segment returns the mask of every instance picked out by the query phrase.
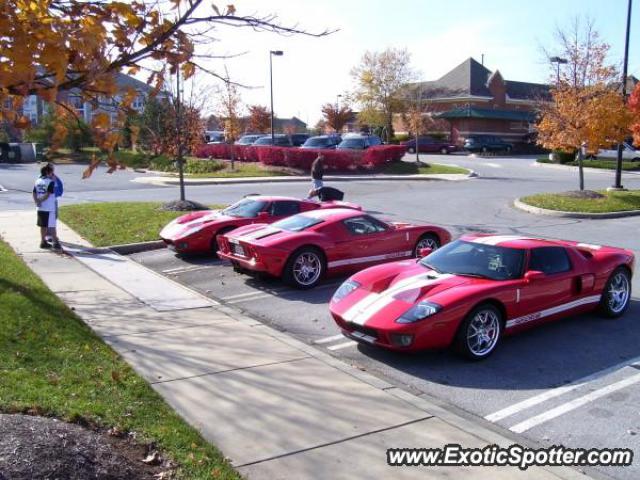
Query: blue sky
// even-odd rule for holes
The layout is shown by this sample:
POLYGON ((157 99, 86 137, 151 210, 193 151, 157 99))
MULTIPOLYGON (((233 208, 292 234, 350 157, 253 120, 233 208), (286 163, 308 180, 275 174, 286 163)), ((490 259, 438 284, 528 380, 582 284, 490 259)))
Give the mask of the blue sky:
MULTIPOLYGON (((611 45, 611 61, 621 63, 623 55, 627 0, 538 0, 534 1, 478 0, 437 1, 433 0, 397 0, 393 2, 377 0, 241 0, 234 2, 239 14, 276 14, 282 23, 288 25, 296 24, 310 31, 339 28, 338 32, 323 38, 255 33, 249 30, 225 29, 218 32, 219 40, 208 50, 218 53, 248 52, 244 56, 226 62, 232 78, 257 88, 242 91, 244 103, 269 105, 269 50, 281 49, 285 52, 283 57, 274 57, 274 109, 277 115, 287 117, 295 115, 313 126, 321 116, 320 108, 323 103, 336 101, 336 96, 352 88, 353 82, 349 72, 366 50, 379 51, 388 47, 407 48, 412 56, 412 65, 423 80, 436 79, 471 56, 480 61, 483 52, 485 65, 491 70, 499 69, 505 79, 545 83, 550 72, 542 53, 542 46, 553 51, 554 42, 553 33, 557 26, 566 27, 576 15, 592 18, 603 39, 611 45)), ((629 73, 640 77, 640 2, 636 0, 632 14, 629 73)))

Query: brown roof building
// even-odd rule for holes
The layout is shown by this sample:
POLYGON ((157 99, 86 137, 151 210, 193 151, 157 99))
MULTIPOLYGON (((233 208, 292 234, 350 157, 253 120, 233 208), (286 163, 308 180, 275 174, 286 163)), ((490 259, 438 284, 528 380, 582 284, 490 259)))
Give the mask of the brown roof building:
MULTIPOLYGON (((452 142, 459 142, 469 135, 478 134, 492 134, 514 143, 527 142, 532 132, 537 110, 540 103, 550 100, 549 85, 506 80, 502 76, 499 70, 491 71, 474 59, 471 57, 437 80, 416 83, 408 86, 409 98, 419 102, 426 112, 433 120, 432 133, 447 134, 452 142)), ((408 131, 399 115, 394 121, 394 130, 399 133, 408 131)))

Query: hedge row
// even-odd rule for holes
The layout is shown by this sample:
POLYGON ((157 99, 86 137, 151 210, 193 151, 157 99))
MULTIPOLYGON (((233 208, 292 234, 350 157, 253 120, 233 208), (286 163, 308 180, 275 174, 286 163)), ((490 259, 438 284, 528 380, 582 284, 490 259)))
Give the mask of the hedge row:
POLYGON ((196 152, 196 157, 203 158, 228 159, 234 158, 239 161, 256 161, 268 166, 281 166, 309 170, 314 159, 321 153, 325 159, 325 168, 332 170, 344 170, 364 168, 368 169, 377 167, 389 162, 401 160, 407 149, 401 145, 382 145, 371 147, 365 150, 338 150, 310 149, 264 146, 251 146, 220 144, 202 145, 196 152))

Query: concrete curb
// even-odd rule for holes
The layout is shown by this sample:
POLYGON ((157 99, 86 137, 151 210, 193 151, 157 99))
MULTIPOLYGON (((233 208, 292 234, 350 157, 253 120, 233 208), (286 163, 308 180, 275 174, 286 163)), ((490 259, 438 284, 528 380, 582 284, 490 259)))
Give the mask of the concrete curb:
MULTIPOLYGON (((363 175, 355 176, 325 176, 324 180, 330 182, 373 181, 462 181, 479 176, 475 171, 471 170, 468 174, 445 174, 423 175, 371 175, 367 176, 363 175)), ((197 179, 191 179, 185 178, 185 185, 221 185, 244 184, 279 183, 309 182, 308 176, 284 176, 282 177, 251 177, 220 179, 211 178, 197 179)), ((179 179, 175 177, 138 177, 130 180, 137 183, 168 186, 179 185, 179 179)))
POLYGON ((594 219, 607 219, 627 217, 640 215, 640 210, 636 210, 617 212, 595 213, 585 213, 561 211, 545 209, 529 205, 518 198, 514 200, 514 206, 518 209, 525 211, 532 214, 550 216, 562 218, 594 219))
POLYGON ((128 255, 147 251, 160 249, 165 247, 165 243, 161 240, 154 240, 156 241, 151 241, 118 245, 108 246, 110 247, 105 247, 121 255, 128 255))

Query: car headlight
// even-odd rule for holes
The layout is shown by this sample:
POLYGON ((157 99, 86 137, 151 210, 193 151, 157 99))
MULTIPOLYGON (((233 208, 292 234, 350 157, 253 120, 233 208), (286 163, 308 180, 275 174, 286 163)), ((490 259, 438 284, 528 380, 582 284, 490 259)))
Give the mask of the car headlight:
POLYGON ((358 282, 351 280, 347 280, 342 284, 334 294, 331 301, 333 303, 341 301, 343 299, 352 292, 361 286, 358 282))
POLYGON ((415 305, 395 321, 398 323, 405 324, 417 322, 418 321, 431 316, 435 314, 441 310, 442 306, 438 304, 431 302, 427 301, 423 301, 415 305))

